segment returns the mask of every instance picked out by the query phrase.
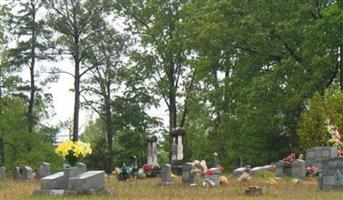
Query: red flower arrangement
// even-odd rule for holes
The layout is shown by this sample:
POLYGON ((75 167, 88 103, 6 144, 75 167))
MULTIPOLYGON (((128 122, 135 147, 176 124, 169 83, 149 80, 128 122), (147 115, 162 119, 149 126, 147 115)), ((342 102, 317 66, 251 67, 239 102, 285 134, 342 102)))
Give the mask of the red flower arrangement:
POLYGON ((157 172, 158 170, 159 172, 160 168, 158 165, 147 164, 144 164, 143 167, 144 173, 148 176, 155 176, 157 172))
POLYGON ((287 156, 287 157, 282 160, 284 166, 287 167, 291 167, 292 163, 295 159, 296 155, 295 157, 295 153, 291 153, 291 154, 287 156))

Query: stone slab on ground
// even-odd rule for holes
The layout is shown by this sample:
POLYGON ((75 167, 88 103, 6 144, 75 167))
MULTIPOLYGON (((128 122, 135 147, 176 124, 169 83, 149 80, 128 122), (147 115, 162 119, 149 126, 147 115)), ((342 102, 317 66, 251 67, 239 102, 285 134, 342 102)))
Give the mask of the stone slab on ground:
POLYGON ((79 175, 69 178, 69 183, 68 190, 87 193, 98 190, 104 189, 105 185, 105 172, 103 171, 89 171, 79 175))
POLYGON ((63 189, 65 188, 64 183, 64 172, 59 172, 45 177, 41 179, 41 188, 42 190, 55 189, 63 189))
POLYGON ((65 191, 62 189, 46 189, 42 190, 37 190, 33 192, 33 195, 42 195, 57 196, 61 196, 65 195, 65 191))

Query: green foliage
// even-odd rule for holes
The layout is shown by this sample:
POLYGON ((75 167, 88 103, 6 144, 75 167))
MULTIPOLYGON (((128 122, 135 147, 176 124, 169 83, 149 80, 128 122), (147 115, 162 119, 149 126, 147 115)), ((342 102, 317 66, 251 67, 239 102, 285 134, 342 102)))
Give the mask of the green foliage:
POLYGON ((1 116, 0 119, 0 137, 4 140, 5 164, 6 169, 12 169, 16 166, 24 164, 31 166, 34 168, 43 162, 50 162, 52 165, 55 172, 61 165, 62 159, 57 156, 54 152, 54 147, 51 142, 47 142, 44 138, 44 134, 39 133, 35 132, 31 134, 27 134, 27 129, 26 106, 21 99, 13 98, 1 98, 0 103, 1 116))
POLYGON ((317 146, 325 146, 330 138, 325 125, 326 120, 329 119, 331 124, 335 125, 339 131, 343 130, 343 110, 342 106, 343 100, 343 93, 339 91, 335 90, 327 90, 324 96, 322 96, 317 93, 314 97, 309 100, 308 105, 308 110, 302 114, 300 119, 299 126, 297 131, 299 136, 302 147, 305 149, 317 146))

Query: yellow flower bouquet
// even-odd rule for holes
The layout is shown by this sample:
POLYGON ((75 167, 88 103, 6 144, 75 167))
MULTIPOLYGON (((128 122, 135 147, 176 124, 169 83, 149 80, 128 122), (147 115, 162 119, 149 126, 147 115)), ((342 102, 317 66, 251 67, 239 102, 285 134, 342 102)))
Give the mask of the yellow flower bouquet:
POLYGON ((79 158, 84 157, 90 154, 91 154, 92 150, 89 143, 85 143, 80 141, 74 142, 70 140, 68 140, 63 143, 62 143, 55 149, 55 153, 56 153, 62 156, 70 165, 71 166, 75 166, 79 158))

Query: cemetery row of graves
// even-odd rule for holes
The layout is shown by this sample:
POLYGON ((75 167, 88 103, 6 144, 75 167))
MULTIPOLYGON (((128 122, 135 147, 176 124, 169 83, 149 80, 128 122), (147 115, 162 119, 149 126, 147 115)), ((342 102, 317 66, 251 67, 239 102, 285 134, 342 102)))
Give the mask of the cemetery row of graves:
MULTIPOLYGON (((212 188, 222 187, 230 184, 230 179, 223 173, 224 167, 220 164, 219 153, 213 153, 213 166, 208 167, 206 160, 195 160, 191 162, 184 161, 184 148, 183 139, 185 132, 182 128, 176 128, 172 133, 172 137, 171 162, 160 166, 158 161, 157 140, 156 136, 149 137, 147 140, 147 163, 142 166, 138 166, 136 157, 132 156, 132 162, 128 165, 123 164, 122 168, 117 168, 115 173, 118 181, 125 182, 153 177, 158 177, 160 185, 168 187, 170 185, 179 184, 175 177, 180 177, 182 185, 212 188)), ((5 182, 9 179, 21 181, 28 180, 39 180, 41 185, 39 190, 32 191, 32 195, 88 195, 97 194, 115 196, 115 192, 106 186, 106 173, 102 170, 88 170, 86 164, 77 161, 80 157, 85 156, 91 152, 90 148, 86 143, 67 141, 56 148, 56 153, 66 152, 66 154, 62 154, 65 158, 66 163, 61 168, 62 171, 55 173, 51 173, 51 164, 44 162, 33 171, 31 167, 23 165, 16 167, 11 171, 11 177, 6 178, 6 170, 4 167, 0 168, 0 178, 1 182, 5 182)), ((248 165, 239 167, 232 172, 232 176, 238 181, 246 184, 245 195, 263 195, 263 188, 258 185, 254 185, 252 181, 255 177, 267 172, 274 175, 265 178, 265 183, 272 186, 277 184, 281 179, 290 177, 293 183, 299 183, 307 179, 307 177, 317 177, 317 191, 343 189, 343 157, 339 157, 339 149, 335 147, 324 146, 311 148, 306 150, 305 161, 302 155, 296 155, 292 153, 288 156, 274 163, 268 165, 252 167, 248 165)))

